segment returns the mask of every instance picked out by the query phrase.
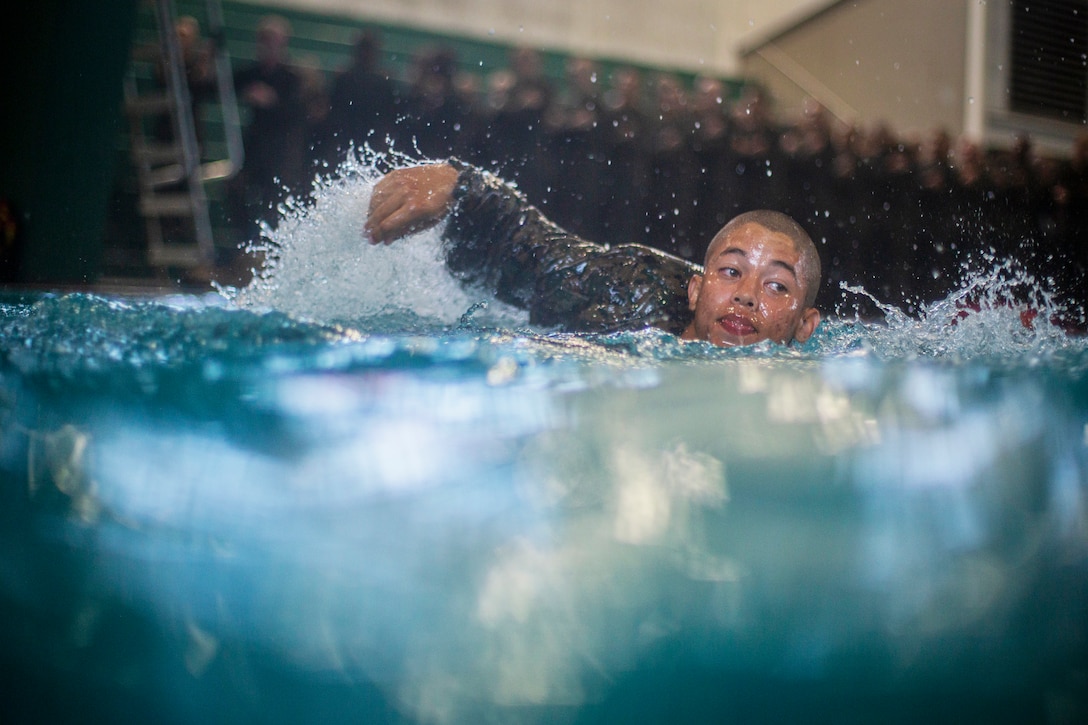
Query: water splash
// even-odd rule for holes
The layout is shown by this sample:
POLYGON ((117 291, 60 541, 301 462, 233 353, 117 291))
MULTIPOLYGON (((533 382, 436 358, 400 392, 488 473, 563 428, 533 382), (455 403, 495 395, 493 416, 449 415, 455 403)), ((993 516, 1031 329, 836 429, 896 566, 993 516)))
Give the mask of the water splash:
POLYGON ((816 348, 821 354, 863 348, 886 360, 926 358, 948 362, 981 361, 998 364, 1036 364, 1047 361, 1063 362, 1070 353, 1082 356, 1088 348, 1085 338, 1072 334, 1085 326, 1084 311, 1061 303, 1048 285, 1044 285, 1015 259, 998 259, 992 252, 964 264, 959 285, 946 296, 935 301, 914 303, 918 314, 911 315, 895 305, 883 302, 863 287, 843 282, 839 285, 844 292, 867 299, 883 314, 882 324, 861 321, 856 314, 852 322, 840 307, 838 320, 824 325, 825 336, 816 348), (837 333, 831 341, 827 337, 828 327, 837 333))
POLYGON ((363 229, 373 188, 385 169, 419 162, 403 156, 375 153, 365 149, 351 154, 334 173, 316 178, 308 201, 290 197, 280 208, 280 222, 276 227, 262 226, 261 238, 247 249, 265 260, 254 281, 242 290, 224 291, 242 309, 272 308, 302 318, 351 323, 365 318, 370 325, 385 318, 385 326, 420 329, 456 325, 468 314, 476 324, 496 322, 514 326, 526 323, 527 315, 496 301, 489 293, 467 289, 445 269, 441 226, 415 234, 390 245, 371 245, 364 240, 363 229))

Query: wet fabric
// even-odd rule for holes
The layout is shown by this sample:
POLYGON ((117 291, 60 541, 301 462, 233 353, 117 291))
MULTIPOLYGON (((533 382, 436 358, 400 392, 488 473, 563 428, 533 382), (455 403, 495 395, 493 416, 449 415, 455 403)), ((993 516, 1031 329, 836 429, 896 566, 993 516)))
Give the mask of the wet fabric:
POLYGON ((531 323, 580 332, 607 332, 656 327, 679 335, 692 319, 687 300, 687 284, 693 274, 702 273, 700 266, 641 244, 607 246, 586 241, 551 222, 519 193, 494 176, 475 167, 454 161, 461 174, 454 195, 456 204, 446 228, 447 266, 467 284, 485 287, 503 301, 529 311, 531 323))

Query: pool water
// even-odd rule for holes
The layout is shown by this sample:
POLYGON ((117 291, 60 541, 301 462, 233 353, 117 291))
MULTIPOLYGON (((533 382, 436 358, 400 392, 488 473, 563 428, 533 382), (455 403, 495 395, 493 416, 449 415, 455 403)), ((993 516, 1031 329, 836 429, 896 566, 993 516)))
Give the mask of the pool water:
POLYGON ((361 166, 320 184, 311 203, 289 204, 261 244, 270 266, 249 289, 149 299, 44 293, 0 297, 0 657, 14 721, 297 722, 1081 722, 1088 701, 1088 343, 1058 326, 1046 290, 1005 262, 973 271, 955 293, 910 318, 889 307, 882 322, 853 320, 843 307, 805 346, 722 350, 650 330, 607 335, 576 335, 531 328, 522 314, 454 281, 443 269, 437 229, 385 248, 361 244, 359 234, 374 172, 361 166))

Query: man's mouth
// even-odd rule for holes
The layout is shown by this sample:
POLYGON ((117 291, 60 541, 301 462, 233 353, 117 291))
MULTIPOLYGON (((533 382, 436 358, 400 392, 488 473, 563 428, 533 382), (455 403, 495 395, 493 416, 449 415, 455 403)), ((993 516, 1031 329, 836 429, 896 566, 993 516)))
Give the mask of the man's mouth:
POLYGON ((757 329, 749 319, 740 315, 730 314, 719 319, 718 324, 729 334, 738 337, 743 337, 752 335, 756 333, 757 329))

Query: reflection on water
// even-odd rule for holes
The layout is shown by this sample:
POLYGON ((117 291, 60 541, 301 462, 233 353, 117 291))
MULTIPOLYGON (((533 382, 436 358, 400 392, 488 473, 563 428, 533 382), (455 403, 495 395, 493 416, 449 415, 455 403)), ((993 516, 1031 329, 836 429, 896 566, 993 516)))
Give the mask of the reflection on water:
MULTIPOLYGON (((261 286, 224 299, 178 298, 155 303, 81 296, 13 298, 0 305, 0 649, 15 721, 646 722, 916 721, 1081 722, 1088 669, 1088 393, 1086 344, 1038 317, 1030 329, 1007 300, 964 314, 883 325, 831 321, 805 347, 721 350, 650 331, 598 337, 528 330, 517 314, 461 290, 435 267, 406 287, 440 303, 396 310, 353 274, 407 280, 388 249, 351 247, 346 217, 365 190, 346 183, 313 213, 344 232, 296 227, 325 246, 314 256, 280 238, 278 267, 261 286)), ((434 234, 413 240, 415 260, 438 253, 434 234)))

